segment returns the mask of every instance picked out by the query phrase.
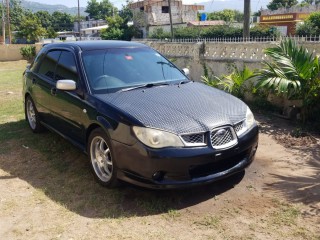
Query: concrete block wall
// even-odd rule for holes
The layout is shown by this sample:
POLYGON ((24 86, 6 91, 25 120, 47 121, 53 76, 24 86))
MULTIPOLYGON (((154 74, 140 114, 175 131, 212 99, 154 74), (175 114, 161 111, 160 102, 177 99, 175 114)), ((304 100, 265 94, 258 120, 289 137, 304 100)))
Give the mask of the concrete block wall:
MULTIPOLYGON (((214 75, 219 76, 230 73, 233 69, 229 67, 233 64, 241 68, 245 65, 252 69, 260 69, 264 60, 267 60, 267 56, 264 54, 263 50, 269 47, 275 46, 277 42, 262 42, 264 43, 255 42, 243 43, 245 42, 221 43, 181 43, 159 42, 151 42, 145 41, 144 43, 155 49, 165 56, 171 59, 174 59, 174 63, 180 68, 188 67, 190 70, 190 75, 193 80, 200 81, 203 74, 203 65, 205 64, 214 75)), ((308 51, 318 55, 320 55, 320 43, 305 42, 301 44, 306 47, 308 51)))
MULTIPOLYGON (((11 61, 22 60, 23 58, 21 54, 20 53, 20 48, 21 48, 28 45, 22 44, 8 44, 4 45, 0 45, 0 61, 11 61)), ((33 45, 36 46, 36 52, 37 52, 41 49, 42 45, 37 44, 33 45)))

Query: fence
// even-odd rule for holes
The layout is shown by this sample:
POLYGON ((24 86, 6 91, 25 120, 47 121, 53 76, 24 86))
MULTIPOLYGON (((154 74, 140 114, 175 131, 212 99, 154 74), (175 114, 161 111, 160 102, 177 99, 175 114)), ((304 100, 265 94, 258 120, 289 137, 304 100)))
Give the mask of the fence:
POLYGON ((255 37, 245 38, 239 37, 229 38, 223 37, 225 38, 184 38, 166 39, 168 38, 162 39, 133 39, 133 41, 144 42, 161 42, 182 43, 197 43, 201 42, 224 43, 232 42, 230 43, 239 42, 245 42, 249 43, 262 42, 278 42, 285 39, 291 39, 297 42, 320 42, 320 35, 315 35, 313 36, 291 36, 287 37, 281 36, 275 37, 277 36, 269 37, 255 37))

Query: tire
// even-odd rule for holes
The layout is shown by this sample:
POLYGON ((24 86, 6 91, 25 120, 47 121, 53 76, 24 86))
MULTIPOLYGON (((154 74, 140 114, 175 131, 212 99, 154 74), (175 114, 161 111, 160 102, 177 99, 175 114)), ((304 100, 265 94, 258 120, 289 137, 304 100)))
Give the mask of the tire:
POLYGON ((25 100, 25 117, 29 125, 29 126, 34 133, 39 133, 43 131, 44 129, 40 122, 38 112, 32 99, 30 96, 27 96, 25 100))
POLYGON ((94 175, 96 181, 100 184, 105 187, 112 188, 116 187, 118 185, 117 172, 117 168, 112 148, 111 143, 105 132, 101 128, 97 128, 92 131, 89 137, 89 140, 87 146, 87 151, 89 156, 91 169, 94 175))

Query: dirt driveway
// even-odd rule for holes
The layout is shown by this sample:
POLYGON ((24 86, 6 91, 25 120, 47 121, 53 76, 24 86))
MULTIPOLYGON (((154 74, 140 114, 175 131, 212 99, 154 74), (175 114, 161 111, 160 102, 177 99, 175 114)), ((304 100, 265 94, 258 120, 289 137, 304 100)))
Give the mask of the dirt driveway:
MULTIPOLYGON (((93 180, 86 157, 75 148, 58 136, 49 132, 37 135, 31 133, 20 113, 8 116, 0 125, 0 239, 193 239, 320 239, 320 140, 312 137, 313 141, 298 141, 286 134, 294 129, 285 120, 256 114, 261 127, 259 146, 255 161, 246 172, 216 183, 201 187, 171 191, 152 191, 124 184, 121 188, 110 190, 99 186, 93 180)), ((0 92, 0 104, 7 92, 0 92)), ((21 93, 13 90, 13 95, 21 93)))

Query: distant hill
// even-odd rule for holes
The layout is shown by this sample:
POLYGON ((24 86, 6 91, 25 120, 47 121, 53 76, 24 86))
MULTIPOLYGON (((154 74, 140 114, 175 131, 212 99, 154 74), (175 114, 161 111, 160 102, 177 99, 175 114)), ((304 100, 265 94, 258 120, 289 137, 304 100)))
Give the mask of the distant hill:
MULTIPOLYGON (((21 6, 32 11, 32 12, 43 11, 48 11, 51 15, 54 11, 58 11, 66 13, 73 15, 77 15, 78 13, 78 8, 76 7, 72 7, 70 8, 66 6, 62 5, 54 5, 44 4, 36 2, 21 0, 21 6)), ((85 9, 84 7, 80 7, 80 14, 83 16, 89 15, 83 11, 85 11, 85 9)))
MULTIPOLYGON (((197 5, 205 5, 204 12, 209 12, 220 11, 224 9, 231 9, 238 10, 242 12, 243 12, 244 5, 244 1, 242 0, 226 0, 222 1, 216 0, 212 0, 212 1, 197 3, 197 5)), ((257 1, 251 1, 251 11, 254 12, 258 11, 261 7, 266 8, 266 5, 271 1, 267 0, 261 0, 257 1)))

